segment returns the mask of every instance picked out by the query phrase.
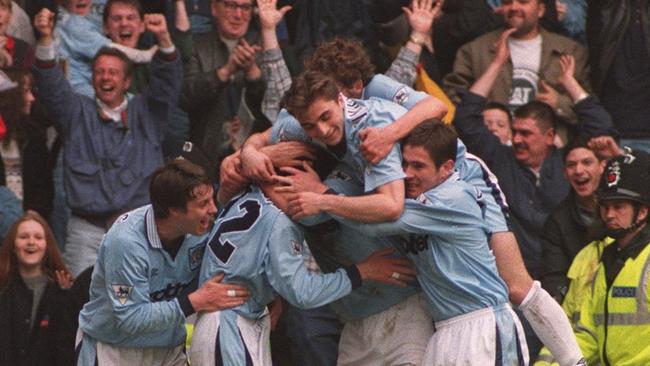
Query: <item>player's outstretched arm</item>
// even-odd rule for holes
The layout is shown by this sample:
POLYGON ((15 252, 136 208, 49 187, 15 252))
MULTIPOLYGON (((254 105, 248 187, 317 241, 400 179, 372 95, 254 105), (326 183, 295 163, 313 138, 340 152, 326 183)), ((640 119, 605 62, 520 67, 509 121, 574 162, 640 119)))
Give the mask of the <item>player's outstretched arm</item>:
POLYGON ((363 142, 360 147, 360 151, 365 159, 375 165, 387 156, 395 143, 406 137, 416 127, 421 123, 427 120, 434 118, 442 119, 447 114, 448 108, 441 100, 431 96, 428 96, 419 101, 407 112, 397 119, 391 124, 383 128, 366 128, 358 133, 363 142))
POLYGON ((347 219, 365 222, 380 222, 397 220, 401 216, 404 206, 404 182, 402 178, 377 187, 375 193, 353 197, 327 194, 318 194, 310 192, 298 193, 289 199, 289 214, 295 220, 299 220, 305 217, 316 215, 322 212, 327 212, 347 219))

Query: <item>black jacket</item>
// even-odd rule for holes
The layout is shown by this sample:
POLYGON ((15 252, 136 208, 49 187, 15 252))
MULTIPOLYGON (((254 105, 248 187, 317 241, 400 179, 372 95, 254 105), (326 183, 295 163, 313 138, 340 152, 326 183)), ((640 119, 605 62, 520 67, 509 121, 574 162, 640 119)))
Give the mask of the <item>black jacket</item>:
MULTIPOLYGON (((588 8, 587 35, 590 55, 592 76, 592 85, 595 91, 600 93, 606 74, 611 66, 626 29, 630 21, 632 11, 631 0, 590 0, 588 8)), ((650 0, 640 0, 641 8, 646 10, 642 13, 641 20, 646 48, 650 54, 650 0)))
POLYGON ((64 366, 73 365, 74 345, 62 342, 63 339, 70 339, 70 335, 63 337, 60 330, 62 312, 67 306, 67 295, 65 290, 61 290, 55 282, 48 283, 41 299, 31 332, 29 328, 33 297, 33 293, 24 283, 20 275, 16 275, 11 283, 0 294, 0 365, 25 366, 64 366))
POLYGON ((555 298, 560 302, 565 296, 569 281, 566 275, 573 260, 580 250, 592 241, 602 238, 605 234, 605 225, 598 217, 591 226, 587 226, 580 218, 579 210, 572 191, 567 197, 551 214, 545 224, 542 233, 542 267, 541 278, 542 286, 555 298))

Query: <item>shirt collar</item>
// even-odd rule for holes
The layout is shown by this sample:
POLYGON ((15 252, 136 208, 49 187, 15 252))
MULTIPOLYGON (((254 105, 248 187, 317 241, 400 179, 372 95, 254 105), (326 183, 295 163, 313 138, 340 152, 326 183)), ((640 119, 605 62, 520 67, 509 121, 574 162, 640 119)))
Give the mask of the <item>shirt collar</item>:
POLYGON ((149 242, 152 247, 162 249, 162 243, 158 233, 153 210, 152 206, 149 206, 145 214, 146 235, 149 242))
POLYGON ((125 95, 122 103, 118 106, 114 108, 110 107, 100 100, 96 98, 96 102, 102 114, 114 123, 123 127, 126 127, 126 123, 124 114, 126 111, 128 105, 129 95, 125 95))

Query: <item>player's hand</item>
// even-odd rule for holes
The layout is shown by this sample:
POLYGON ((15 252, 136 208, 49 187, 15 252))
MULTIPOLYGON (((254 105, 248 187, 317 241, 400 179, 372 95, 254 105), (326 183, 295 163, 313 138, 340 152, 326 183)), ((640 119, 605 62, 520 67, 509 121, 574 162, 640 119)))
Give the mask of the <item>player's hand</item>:
POLYGON ((277 24, 281 21, 284 16, 292 7, 290 6, 284 6, 277 10, 277 0, 257 0, 258 10, 258 14, 261 28, 275 32, 277 24))
POLYGON ((167 25, 165 17, 163 14, 145 14, 144 18, 144 22, 146 29, 151 32, 155 35, 158 41, 159 46, 163 48, 168 48, 174 45, 173 44, 167 25))
POLYGON ((244 304, 250 296, 249 292, 246 287, 234 284, 225 284, 220 282, 225 278, 222 272, 206 282, 198 289, 189 295, 189 299, 195 311, 215 311, 235 307, 244 304))
POLYGON ((300 220, 306 217, 317 215, 323 212, 322 207, 322 202, 321 202, 323 195, 311 192, 302 192, 291 196, 288 200, 288 213, 291 218, 296 221, 300 220))
MULTIPOLYGON (((233 195, 241 190, 250 184, 250 180, 243 175, 241 171, 241 161, 238 153, 234 153, 226 157, 222 162, 220 169, 220 199, 222 198, 221 191, 226 191, 229 195, 233 195)), ((226 201, 228 201, 229 197, 225 197, 226 201)))
POLYGON ((395 258, 396 249, 391 248, 381 250, 377 251, 372 254, 366 259, 356 265, 360 273, 363 281, 370 280, 400 286, 405 286, 415 280, 417 272, 414 267, 412 262, 405 258, 395 258))
POLYGON ((46 8, 42 8, 36 15, 34 19, 34 27, 42 39, 38 41, 43 41, 49 44, 48 40, 51 42, 53 34, 54 26, 54 13, 46 8))
POLYGON ((503 31, 499 38, 499 39, 495 45, 496 50, 493 62, 499 63, 497 64, 502 65, 506 63, 510 57, 510 53, 508 45, 508 39, 512 33, 513 33, 518 29, 514 28, 510 28, 503 31))
POLYGON ((55 270, 55 275, 58 286, 62 289, 70 289, 74 283, 74 279, 71 273, 63 270, 55 270))
POLYGON ((287 175, 283 176, 274 176, 273 179, 282 185, 274 187, 274 191, 282 193, 297 193, 306 192, 323 193, 327 190, 327 186, 323 184, 317 174, 307 162, 303 162, 303 170, 290 167, 283 167, 279 170, 287 175))
POLYGON ((241 154, 241 162, 242 174, 246 177, 257 181, 270 182, 275 174, 272 160, 266 154, 251 146, 244 145, 241 154))
POLYGON ((301 167, 303 165, 303 161, 308 160, 316 160, 315 148, 311 145, 300 141, 288 141, 262 147, 260 151, 271 159, 273 166, 277 168, 285 166, 301 167))
POLYGON ((377 164, 387 156, 391 150, 395 142, 392 136, 386 133, 383 128, 376 128, 368 127, 359 132, 359 136, 362 141, 360 147, 360 152, 365 159, 372 164, 377 164))
POLYGON ((624 154, 624 152, 616 142, 613 137, 609 136, 601 136, 592 138, 588 141, 587 145, 599 158, 608 160, 613 158, 624 154))
POLYGON ((557 109, 558 105, 559 95, 558 91, 556 90, 543 80, 540 80, 540 86, 536 96, 536 99, 549 105, 553 110, 557 109))

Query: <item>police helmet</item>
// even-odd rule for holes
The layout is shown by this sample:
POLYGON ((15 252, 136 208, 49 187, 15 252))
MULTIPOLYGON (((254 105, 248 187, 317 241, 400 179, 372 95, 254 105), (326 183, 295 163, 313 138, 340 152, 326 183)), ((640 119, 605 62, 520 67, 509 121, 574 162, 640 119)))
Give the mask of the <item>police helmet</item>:
POLYGON ((625 154, 612 159, 608 162, 604 173, 602 176, 598 191, 598 199, 601 201, 619 199, 635 201, 650 207, 650 155, 640 152, 633 152, 626 148, 625 154))

